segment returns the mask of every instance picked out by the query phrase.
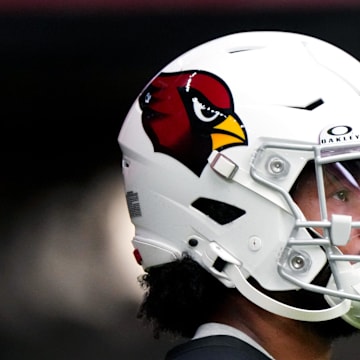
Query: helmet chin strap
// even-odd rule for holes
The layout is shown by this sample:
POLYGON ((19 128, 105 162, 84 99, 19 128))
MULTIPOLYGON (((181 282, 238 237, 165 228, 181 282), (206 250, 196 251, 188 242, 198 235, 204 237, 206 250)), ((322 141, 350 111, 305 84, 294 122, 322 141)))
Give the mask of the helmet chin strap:
POLYGON ((239 265, 228 263, 223 271, 226 273, 240 293, 249 300, 260 307, 274 314, 296 320, 314 322, 325 321, 337 318, 342 316, 350 310, 351 300, 347 299, 342 300, 337 304, 331 307, 320 310, 314 310, 300 309, 280 302, 266 295, 252 286, 244 276, 239 265))

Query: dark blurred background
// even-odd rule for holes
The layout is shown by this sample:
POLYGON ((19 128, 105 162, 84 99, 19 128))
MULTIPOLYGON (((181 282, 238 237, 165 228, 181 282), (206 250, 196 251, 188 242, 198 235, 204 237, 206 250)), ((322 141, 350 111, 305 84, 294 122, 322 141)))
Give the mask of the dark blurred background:
MULTIPOLYGON (((1 359, 133 359, 160 359, 175 340, 166 337, 154 341, 150 330, 135 319, 141 293, 135 278, 142 272, 133 260, 130 242, 133 230, 127 216, 123 198, 117 137, 122 122, 130 106, 147 81, 168 62, 190 48, 217 37, 239 31, 258 30, 279 30, 300 32, 321 38, 341 47, 360 59, 360 2, 354 1, 217 0, 178 1, 52 0, 0 0, 0 235, 0 355, 1 359)), ((335 359, 358 359, 360 352, 357 345, 360 338, 356 337, 336 344, 335 359)))

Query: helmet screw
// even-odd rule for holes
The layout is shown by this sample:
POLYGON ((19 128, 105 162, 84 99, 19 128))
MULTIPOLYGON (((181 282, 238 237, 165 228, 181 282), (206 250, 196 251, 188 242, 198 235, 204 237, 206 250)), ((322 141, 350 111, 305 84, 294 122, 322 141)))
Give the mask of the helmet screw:
POLYGON ((290 261, 291 267, 295 270, 300 270, 304 268, 305 264, 305 258, 301 255, 298 254, 293 257, 292 257, 290 261))
POLYGON ((196 247, 198 244, 198 240, 192 238, 192 239, 189 240, 188 243, 191 247, 196 247))
POLYGON ((285 165, 283 160, 279 158, 272 158, 269 164, 270 171, 274 174, 279 174, 283 172, 284 170, 285 165))

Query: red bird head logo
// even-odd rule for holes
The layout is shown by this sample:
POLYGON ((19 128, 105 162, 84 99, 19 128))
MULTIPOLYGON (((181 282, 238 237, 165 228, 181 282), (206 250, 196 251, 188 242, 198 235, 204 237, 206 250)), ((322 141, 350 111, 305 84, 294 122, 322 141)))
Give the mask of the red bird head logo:
POLYGON ((155 78, 142 93, 139 99, 140 106, 142 110, 142 121, 144 129, 151 140, 155 151, 164 153, 180 161, 198 176, 200 176, 207 163, 207 159, 213 149, 219 151, 232 146, 248 145, 246 131, 239 117, 235 114, 232 96, 228 87, 219 77, 207 72, 194 70, 174 73, 162 73, 155 78))

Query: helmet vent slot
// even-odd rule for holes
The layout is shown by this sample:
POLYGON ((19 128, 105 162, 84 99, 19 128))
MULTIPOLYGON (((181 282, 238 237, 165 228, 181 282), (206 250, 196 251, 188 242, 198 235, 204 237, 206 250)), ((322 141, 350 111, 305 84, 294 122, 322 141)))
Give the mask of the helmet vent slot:
POLYGON ((224 225, 229 223, 244 215, 246 211, 237 207, 223 202, 207 198, 201 198, 196 199, 192 204, 192 206, 215 221, 221 225, 224 225))
POLYGON ((316 100, 304 107, 292 106, 290 106, 290 107, 298 109, 311 111, 315 109, 325 103, 324 102, 321 98, 316 100))

